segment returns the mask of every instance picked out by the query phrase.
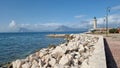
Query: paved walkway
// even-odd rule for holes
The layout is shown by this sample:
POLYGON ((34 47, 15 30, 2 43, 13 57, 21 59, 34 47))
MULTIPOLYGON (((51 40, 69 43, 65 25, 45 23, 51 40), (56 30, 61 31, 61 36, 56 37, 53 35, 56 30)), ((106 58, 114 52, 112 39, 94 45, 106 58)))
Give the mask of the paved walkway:
POLYGON ((106 37, 105 36, 105 41, 104 39, 105 45, 106 54, 107 64, 108 68, 120 68, 120 35, 115 36, 117 35, 112 35, 114 36, 106 37))

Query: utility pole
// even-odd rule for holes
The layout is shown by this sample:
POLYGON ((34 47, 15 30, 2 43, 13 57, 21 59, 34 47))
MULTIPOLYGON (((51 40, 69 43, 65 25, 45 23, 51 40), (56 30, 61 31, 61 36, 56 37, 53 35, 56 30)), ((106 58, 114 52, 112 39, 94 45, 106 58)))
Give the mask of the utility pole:
POLYGON ((106 17, 106 35, 107 37, 109 32, 108 25, 108 15, 110 11, 110 7, 109 6, 106 10, 106 14, 107 12, 106 17))

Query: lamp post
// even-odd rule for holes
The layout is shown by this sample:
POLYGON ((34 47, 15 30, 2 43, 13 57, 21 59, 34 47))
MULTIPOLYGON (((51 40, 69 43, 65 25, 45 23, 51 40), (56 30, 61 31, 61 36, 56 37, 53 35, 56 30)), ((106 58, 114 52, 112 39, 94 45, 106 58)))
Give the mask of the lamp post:
POLYGON ((106 35, 107 37, 109 32, 108 25, 108 15, 110 11, 110 7, 109 6, 106 10, 106 14, 107 12, 106 17, 106 35))

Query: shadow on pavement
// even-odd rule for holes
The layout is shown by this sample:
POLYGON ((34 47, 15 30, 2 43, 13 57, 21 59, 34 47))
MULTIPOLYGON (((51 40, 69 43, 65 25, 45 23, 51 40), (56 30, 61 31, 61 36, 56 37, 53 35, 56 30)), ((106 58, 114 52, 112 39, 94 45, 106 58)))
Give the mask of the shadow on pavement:
POLYGON ((106 40, 107 39, 104 39, 104 43, 105 49, 106 58, 107 68, 118 68, 116 63, 114 59, 110 49, 106 40))

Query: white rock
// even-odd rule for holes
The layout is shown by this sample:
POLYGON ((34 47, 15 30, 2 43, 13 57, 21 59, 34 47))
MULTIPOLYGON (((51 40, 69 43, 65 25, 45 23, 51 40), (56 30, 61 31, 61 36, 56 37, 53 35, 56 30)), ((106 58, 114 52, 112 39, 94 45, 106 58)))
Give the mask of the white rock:
POLYGON ((17 68, 16 61, 13 61, 12 64, 13 68, 17 68))
POLYGON ((80 57, 80 56, 79 52, 73 52, 69 54, 76 59, 79 59, 80 57))
POLYGON ((38 64, 40 67, 41 68, 43 67, 43 63, 41 59, 39 59, 39 63, 38 64))
POLYGON ((64 68, 72 68, 68 65, 65 65, 64 68))
POLYGON ((74 34, 70 34, 69 36, 74 36, 74 34))
POLYGON ((48 64, 47 62, 43 67, 43 68, 47 68, 48 64))
POLYGON ((53 50, 54 51, 50 54, 57 59, 58 59, 63 55, 65 55, 63 54, 67 51, 65 50, 60 46, 58 46, 53 50))
POLYGON ((68 45, 68 50, 75 50, 79 47, 76 45, 76 42, 69 42, 68 45))
POLYGON ((38 58, 39 56, 39 52, 37 52, 35 53, 38 58))
POLYGON ((82 57, 87 58, 91 55, 90 54, 88 50, 87 52, 83 53, 82 52, 82 57))
POLYGON ((49 64, 52 66, 54 66, 56 62, 57 61, 53 58, 50 58, 49 64))
POLYGON ((85 60, 84 57, 80 57, 79 61, 82 62, 85 60))
POLYGON ((88 46, 83 47, 88 50, 89 50, 88 46))
POLYGON ((31 63, 26 63, 22 65, 22 68, 30 68, 31 67, 31 63))
POLYGON ((25 58, 24 61, 27 62, 29 61, 29 56, 25 58))
POLYGON ((60 52, 57 52, 51 55, 52 57, 56 58, 57 61, 59 61, 59 60, 64 54, 60 52))
POLYGON ((68 54, 66 54, 66 57, 70 60, 73 58, 72 55, 68 54))
POLYGON ((64 68, 64 66, 60 64, 57 64, 53 67, 56 68, 64 68))
POLYGON ((40 51, 39 52, 39 57, 42 57, 47 54, 47 51, 43 50, 42 50, 40 51))
POLYGON ((78 66, 78 59, 73 59, 75 67, 76 66, 78 66))
POLYGON ((34 60, 33 60, 32 64, 38 65, 38 61, 34 60))
POLYGON ((81 67, 77 65, 78 66, 72 66, 69 68, 81 68, 81 67))
POLYGON ((46 64, 49 60, 51 56, 48 54, 44 56, 43 55, 42 59, 46 64))
POLYGON ((59 64, 63 65, 67 65, 69 61, 70 61, 66 55, 63 55, 59 62, 59 64))
POLYGON ((33 54, 32 54, 28 57, 30 62, 34 61, 33 60, 38 58, 35 53, 33 54))
POLYGON ((13 62, 12 61, 13 68, 21 68, 21 66, 24 62, 21 60, 17 60, 13 62))
POLYGON ((32 64, 31 68, 38 68, 38 65, 34 64, 32 64))
POLYGON ((84 50, 84 49, 83 45, 79 45, 79 52, 83 52, 84 50))
POLYGON ((64 54, 65 52, 64 48, 63 50, 61 46, 57 46, 53 51, 53 53, 60 52, 64 54))
POLYGON ((90 68, 88 64, 88 60, 87 59, 83 61, 81 67, 82 68, 90 68))

